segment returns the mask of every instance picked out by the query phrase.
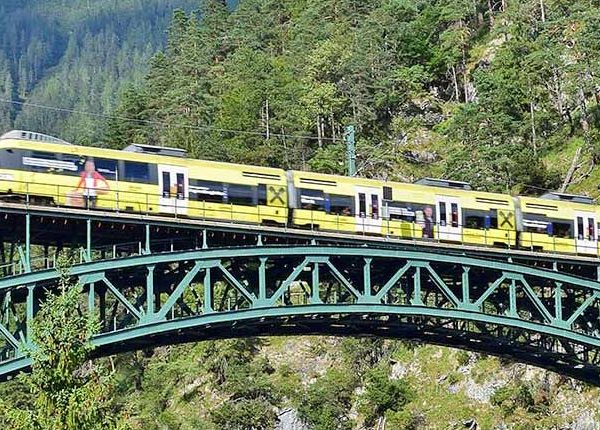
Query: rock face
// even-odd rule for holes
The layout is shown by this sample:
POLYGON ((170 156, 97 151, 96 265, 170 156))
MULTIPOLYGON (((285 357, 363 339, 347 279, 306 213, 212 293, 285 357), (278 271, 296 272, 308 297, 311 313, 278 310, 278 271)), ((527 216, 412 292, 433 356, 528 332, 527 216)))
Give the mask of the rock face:
POLYGON ((279 421, 274 430, 310 430, 299 418, 296 410, 291 408, 288 408, 281 410, 278 416, 279 421))
POLYGON ((572 425, 572 430, 596 430, 599 428, 599 424, 595 420, 592 411, 588 410, 582 413, 576 420, 572 425))

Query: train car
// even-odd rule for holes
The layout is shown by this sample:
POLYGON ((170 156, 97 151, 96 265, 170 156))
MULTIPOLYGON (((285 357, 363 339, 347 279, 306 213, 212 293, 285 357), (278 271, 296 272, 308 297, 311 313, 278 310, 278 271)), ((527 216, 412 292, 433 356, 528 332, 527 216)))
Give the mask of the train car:
POLYGON ((420 233, 416 225, 425 225, 426 218, 431 217, 434 222, 433 238, 442 241, 488 246, 517 247, 517 234, 515 212, 515 203, 512 197, 504 194, 475 191, 466 182, 426 178, 411 184, 391 183, 391 191, 383 192, 391 198, 384 200, 391 221, 389 234, 394 235, 398 228, 404 230, 401 235, 405 237, 407 231, 411 232, 410 237, 432 237, 425 227, 420 233), (399 225, 393 219, 400 219, 405 222, 399 225))
POLYGON ((598 255, 598 234, 600 215, 600 209, 590 197, 551 192, 545 194, 540 197, 520 197, 519 244, 521 248, 539 251, 593 255, 598 255))
POLYGON ((287 174, 293 225, 305 228, 328 230, 417 239, 432 239, 481 245, 516 247, 516 231, 515 208, 512 197, 500 194, 472 191, 469 185, 462 182, 428 179, 412 184, 379 181, 366 179, 296 171, 292 171, 287 174))
POLYGON ((286 178, 285 170, 188 159, 182 150, 144 145, 132 145, 122 151, 72 145, 62 140, 41 134, 24 131, 12 131, 0 137, 0 194, 3 199, 22 200, 26 198, 35 203, 73 206, 146 213, 160 213, 211 219, 223 219, 236 222, 285 224, 288 219, 286 178))

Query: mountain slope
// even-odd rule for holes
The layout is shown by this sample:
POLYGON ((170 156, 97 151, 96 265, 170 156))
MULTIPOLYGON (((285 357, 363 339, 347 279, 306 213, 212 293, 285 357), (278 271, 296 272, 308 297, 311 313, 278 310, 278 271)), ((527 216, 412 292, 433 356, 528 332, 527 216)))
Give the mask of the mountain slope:
MULTIPOLYGON (((164 45, 166 30, 174 9, 194 10, 199 4, 194 0, 175 0, 167 2, 159 0, 108 0, 98 1, 76 0, 22 1, 0 0, 0 25, 3 29, 0 39, 0 98, 105 114, 113 110, 123 89, 128 83, 138 81, 146 74, 148 61, 154 53, 164 45)), ((97 120, 92 117, 2 103, 0 107, 0 131, 16 127, 41 131, 77 141, 90 143, 98 133, 97 120)))

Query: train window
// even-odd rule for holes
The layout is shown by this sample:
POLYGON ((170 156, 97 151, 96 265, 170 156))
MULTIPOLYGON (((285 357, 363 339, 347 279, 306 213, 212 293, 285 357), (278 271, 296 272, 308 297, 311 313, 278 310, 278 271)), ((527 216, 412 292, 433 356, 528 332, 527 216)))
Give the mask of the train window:
POLYGON ((4 149, 0 151, 0 168, 4 169, 17 170, 23 170, 23 165, 22 160, 24 156, 25 151, 17 149, 4 149))
POLYGON ((124 166, 124 170, 123 174, 121 178, 124 181, 129 182, 150 183, 150 166, 148 163, 144 163, 129 161, 124 161, 123 166, 124 166))
POLYGON ((583 241, 585 232, 584 234, 583 218, 581 217, 577 217, 577 231, 578 239, 583 241))
POLYGON ((573 236, 572 231, 572 227, 573 227, 572 223, 560 222, 555 222, 552 222, 553 237, 564 238, 572 238, 573 236))
POLYGON ((358 194, 359 198, 359 215, 361 218, 365 218, 366 216, 366 197, 364 193, 360 193, 358 194))
POLYGON ((459 226, 458 215, 458 205, 455 203, 451 203, 451 226, 453 227, 457 227, 459 226))
POLYGON ((447 216, 446 207, 446 203, 444 202, 439 202, 440 225, 441 226, 446 226, 447 222, 447 216))
MULTIPOLYGON (((47 173, 56 173, 64 171, 65 166, 59 159, 57 154, 49 152, 37 151, 32 151, 28 154, 23 154, 22 163, 26 170, 34 172, 47 173)), ((73 170, 77 167, 71 166, 73 170)))
POLYGON ((88 157, 72 154, 62 154, 62 161, 71 163, 77 165, 77 170, 74 172, 64 172, 78 175, 85 171, 87 161, 91 163, 90 168, 91 168, 100 174, 107 180, 118 180, 118 161, 116 160, 88 157))
POLYGON ((106 159, 98 158, 94 158, 94 162, 96 171, 102 175, 106 180, 114 180, 121 179, 118 176, 118 164, 117 160, 106 159))
POLYGON ((224 184, 220 182, 206 181, 191 179, 189 181, 189 192, 191 200, 219 203, 223 203, 226 199, 224 184))
POLYGON ((392 191, 392 187, 386 186, 384 186, 383 189, 383 200, 387 200, 389 201, 393 200, 392 195, 393 195, 392 191))
POLYGON ((597 240, 600 241, 600 222, 598 222, 596 226, 597 240))
POLYGON ((374 194, 371 197, 372 219, 378 219, 379 217, 379 196, 374 194))
POLYGON ((330 207, 329 213, 338 215, 353 216, 354 208, 354 198, 351 196, 335 195, 331 194, 333 195, 329 195, 330 207))
POLYGON ((463 209, 463 223, 465 228, 474 229, 484 229, 497 228, 497 211, 495 210, 489 211, 463 209))
POLYGON ((391 220, 400 220, 410 222, 424 223, 426 216, 430 216, 431 218, 435 218, 435 213, 433 206, 415 203, 397 202, 386 202, 385 212, 387 212, 387 217, 391 220))
POLYGON ((259 184, 257 188, 257 201, 258 205, 267 205, 267 185, 263 184, 259 184))
POLYGON ((170 181, 170 172, 166 171, 162 171, 162 197, 165 198, 171 198, 170 181))
POLYGON ((321 190, 305 189, 300 189, 300 207, 303 209, 316 210, 325 211, 325 201, 324 194, 321 190))
POLYGON ((595 226, 594 219, 592 218, 588 218, 588 240, 593 241, 595 241, 595 230, 594 232, 595 226))
POLYGON ((256 187, 244 185, 228 184, 227 187, 227 197, 229 203, 238 205, 255 206, 256 204, 256 187))

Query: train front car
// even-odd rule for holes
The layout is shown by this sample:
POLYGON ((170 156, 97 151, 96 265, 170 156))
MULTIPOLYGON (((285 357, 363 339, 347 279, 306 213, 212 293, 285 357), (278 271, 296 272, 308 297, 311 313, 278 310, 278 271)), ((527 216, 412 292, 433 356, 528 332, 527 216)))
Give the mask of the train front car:
POLYGON ((590 197, 559 193, 548 193, 538 197, 519 197, 522 215, 522 225, 519 240, 520 248, 537 251, 590 255, 598 255, 598 220, 600 220, 600 209, 590 197))

